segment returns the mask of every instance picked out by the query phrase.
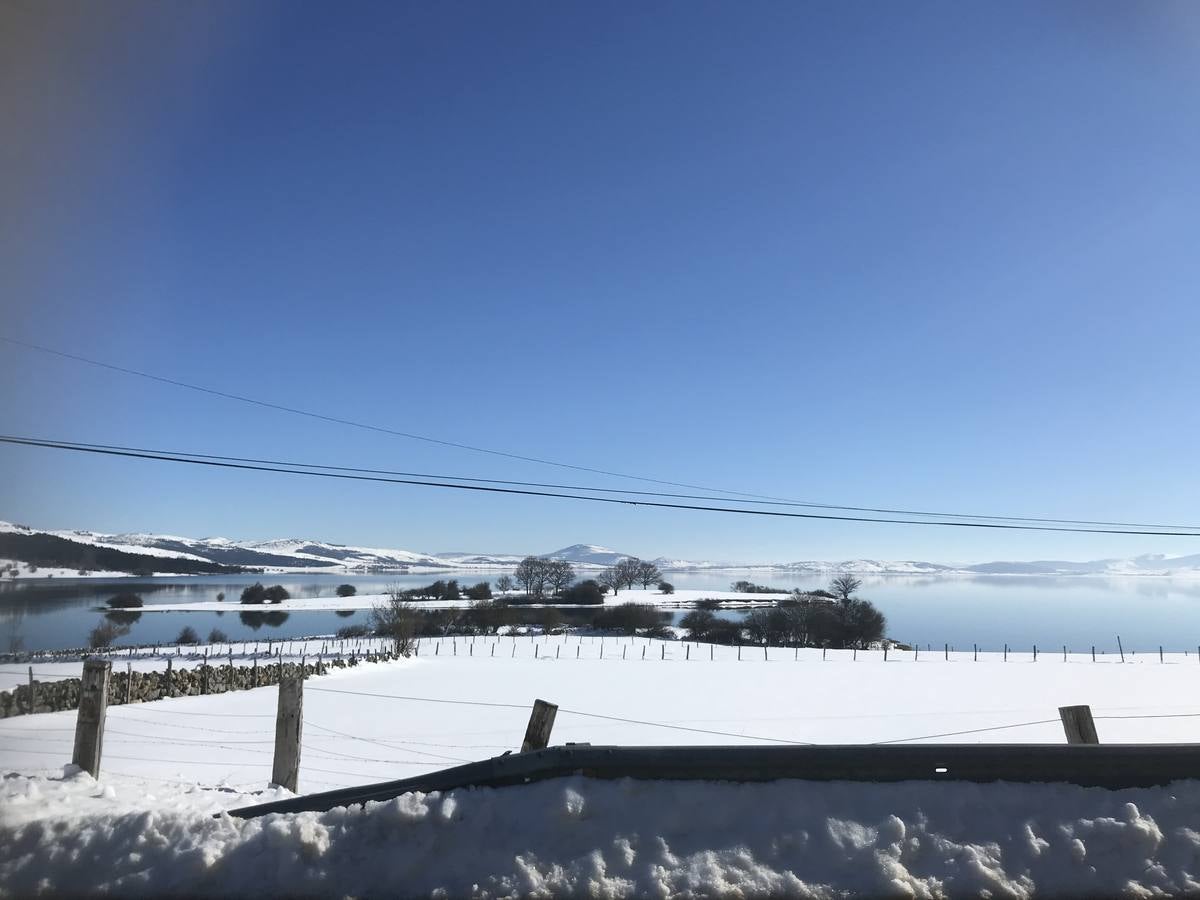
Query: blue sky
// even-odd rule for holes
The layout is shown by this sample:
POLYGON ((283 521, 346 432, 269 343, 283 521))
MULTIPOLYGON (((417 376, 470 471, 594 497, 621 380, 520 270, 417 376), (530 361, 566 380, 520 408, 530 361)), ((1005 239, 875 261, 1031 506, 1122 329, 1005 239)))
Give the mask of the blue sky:
MULTIPOLYGON (((1199 519, 1198 438, 1200 222, 1200 10, 1189 4, 413 3, 303 4, 7 5, 0 58, 0 299, 5 334, 188 381, 418 433, 607 469, 807 500, 990 513, 1192 523, 1199 519)), ((42 526, 256 537, 299 536, 428 550, 542 551, 583 540, 636 553, 744 560, 869 557, 969 560, 1198 552, 1200 539, 1002 533, 749 519, 233 474, 3 446, 0 517, 42 526)), ((68 439, 504 478, 620 482, 336 427, 0 346, 4 431, 68 439)))

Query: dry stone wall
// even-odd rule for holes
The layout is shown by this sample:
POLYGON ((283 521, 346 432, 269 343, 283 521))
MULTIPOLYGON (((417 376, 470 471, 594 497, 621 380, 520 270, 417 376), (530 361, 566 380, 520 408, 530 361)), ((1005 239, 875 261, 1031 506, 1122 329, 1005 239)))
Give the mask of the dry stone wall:
MULTIPOLYGON (((400 658, 397 654, 385 652, 372 653, 309 663, 274 662, 257 665, 208 665, 150 672, 120 671, 115 665, 110 679, 108 703, 114 705, 154 701, 165 697, 216 694, 278 684, 281 674, 290 675, 303 671, 305 677, 327 674, 328 670, 352 667, 364 662, 377 662, 400 658)), ((27 684, 20 685, 13 690, 0 692, 0 718, 31 713, 43 713, 78 709, 80 678, 72 678, 43 682, 35 678, 32 688, 27 684)))

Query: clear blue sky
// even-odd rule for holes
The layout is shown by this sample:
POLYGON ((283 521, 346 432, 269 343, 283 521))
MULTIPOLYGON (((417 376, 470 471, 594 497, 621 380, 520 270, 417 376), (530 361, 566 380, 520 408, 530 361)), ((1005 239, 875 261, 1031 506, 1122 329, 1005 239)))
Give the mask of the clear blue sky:
MULTIPOLYGON (((1200 6, 1178 3, 327 3, 63 4, 6 4, 0 14, 0 296, 5 334, 177 378, 434 436, 649 476, 821 501, 985 512, 1193 523, 1200 519, 1200 252, 1200 6)), ((582 540, 637 553, 744 560, 865 557, 969 560, 1198 552, 1200 539, 1030 535, 747 519, 235 474, 2 447, 0 517, 42 526, 252 537, 298 536, 427 550, 543 551, 582 540)), ((61 438, 508 478, 619 482, 356 431, 235 404, 0 345, 4 431, 61 438)))

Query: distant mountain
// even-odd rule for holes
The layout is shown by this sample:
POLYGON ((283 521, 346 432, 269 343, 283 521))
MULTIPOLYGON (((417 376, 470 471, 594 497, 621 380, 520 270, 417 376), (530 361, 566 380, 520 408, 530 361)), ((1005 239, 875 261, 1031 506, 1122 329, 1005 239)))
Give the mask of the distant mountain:
POLYGON ((630 554, 621 553, 601 546, 586 544, 574 544, 544 555, 550 558, 564 560, 579 565, 602 567, 608 567, 624 559, 629 558, 630 554))
MULTIPOLYGON (((170 571, 188 571, 225 566, 287 571, 382 572, 474 569, 491 570, 515 567, 524 555, 453 552, 432 554, 406 550, 350 546, 299 538, 243 542, 220 537, 198 539, 145 533, 109 534, 87 531, 51 531, 0 522, 0 537, 11 536, 5 545, 17 557, 19 547, 31 545, 15 537, 45 535, 73 543, 79 551, 97 547, 139 556, 141 569, 146 569, 145 559, 172 560, 170 571)), ((1129 575, 1166 575, 1200 577, 1200 554, 1176 557, 1157 555, 1078 562, 1048 560, 1027 562, 999 561, 958 567, 919 561, 885 561, 864 559, 835 562, 811 560, 769 564, 747 564, 701 561, 662 557, 652 560, 664 571, 733 571, 769 574, 833 575, 838 574, 935 576, 960 575, 1124 576, 1129 575)), ((607 567, 633 555, 598 545, 573 544, 540 556, 566 560, 585 571, 607 567)), ((168 566, 161 564, 157 571, 166 571, 168 566)))

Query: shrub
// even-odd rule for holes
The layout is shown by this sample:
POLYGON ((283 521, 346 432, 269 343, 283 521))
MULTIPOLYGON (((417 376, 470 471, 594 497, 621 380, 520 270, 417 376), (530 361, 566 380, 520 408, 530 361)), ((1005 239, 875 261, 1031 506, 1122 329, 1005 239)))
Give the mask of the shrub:
POLYGON ((264 591, 265 600, 272 604, 278 604, 290 598, 289 592, 281 585, 274 585, 264 591))
POLYGON ((337 630, 336 635, 337 639, 349 639, 365 637, 371 633, 369 627, 364 624, 354 624, 345 626, 337 630))
POLYGON ((490 600, 485 599, 475 601, 463 615, 464 624, 476 633, 485 634, 494 634, 502 625, 511 624, 513 618, 512 613, 506 605, 490 600))
POLYGON ((664 617, 652 604, 625 603, 604 609, 595 616, 594 623, 597 628, 618 630, 628 634, 633 634, 643 629, 652 629, 660 626, 664 617))
POLYGON ((372 615, 376 633, 391 639, 396 653, 407 657, 410 653, 414 635, 420 618, 411 605, 407 602, 405 593, 397 589, 388 593, 384 602, 373 607, 372 615))
POLYGON ((218 628, 213 628, 208 635, 208 641, 210 644, 223 643, 228 643, 229 639, 227 634, 218 628))
POLYGON ((243 590, 240 600, 241 604, 256 604, 260 605, 266 602, 266 590, 261 583, 256 582, 255 584, 247 587, 243 590))
POLYGON ((89 632, 89 646, 94 649, 109 647, 116 639, 129 633, 129 628, 105 621, 99 624, 89 632))
POLYGON ((189 626, 185 626, 176 637, 175 642, 181 645, 194 645, 200 642, 199 636, 195 630, 189 626))
POLYGON ((480 601, 492 599, 492 594, 490 582, 484 581, 465 589, 464 592, 467 598, 473 601, 480 601))
POLYGON ((107 601, 107 606, 111 609, 124 609, 139 608, 143 606, 143 599, 138 595, 128 592, 123 592, 111 598, 107 601))
POLYGON ((673 594, 675 590, 674 585, 665 581, 660 581, 658 584, 658 590, 664 594, 673 594))
POLYGON ((680 621, 680 625, 687 630, 687 639, 693 641, 707 641, 709 636, 717 617, 710 611, 703 609, 695 609, 684 616, 680 621))
POLYGON ((716 610, 721 608, 721 601, 713 598, 703 598, 698 601, 696 605, 698 609, 707 610, 716 610))
POLYGON ((336 589, 336 596, 343 598, 355 596, 357 592, 356 586, 347 583, 339 585, 336 589))
POLYGON ((219 592, 216 596, 216 602, 223 602, 226 596, 224 592, 219 592))
POLYGON ((662 640, 676 640, 677 636, 670 628, 664 625, 656 625, 642 631, 640 636, 662 640))
POLYGON ((547 607, 542 610, 540 623, 544 632, 551 632, 561 628, 565 619, 557 607, 547 607))
POLYGON ((565 604, 603 604, 604 592, 597 581, 589 579, 566 588, 561 594, 560 601, 565 604))

